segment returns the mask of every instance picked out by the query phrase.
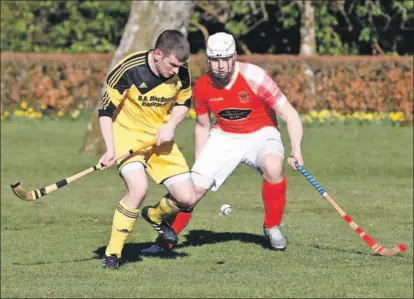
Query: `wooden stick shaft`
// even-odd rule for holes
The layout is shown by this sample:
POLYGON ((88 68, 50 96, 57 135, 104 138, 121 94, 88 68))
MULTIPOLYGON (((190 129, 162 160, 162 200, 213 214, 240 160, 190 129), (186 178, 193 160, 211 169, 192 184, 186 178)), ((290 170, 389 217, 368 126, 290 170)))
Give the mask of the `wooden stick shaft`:
MULTIPOLYGON (((93 172, 102 168, 104 166, 100 163, 95 165, 78 173, 71 176, 67 178, 45 187, 35 190, 29 192, 29 196, 34 198, 32 199, 37 199, 50 193, 60 188, 93 172)), ((116 160, 122 159, 134 153, 141 150, 153 144, 146 144, 134 150, 130 149, 129 151, 117 157, 116 156, 116 160)))
POLYGON ((331 198, 323 187, 317 182, 315 178, 306 171, 306 169, 301 166, 300 167, 296 161, 295 164, 298 170, 313 186, 325 199, 327 199, 342 217, 354 230, 376 253, 383 255, 391 256, 406 250, 406 248, 403 244, 399 244, 397 247, 390 249, 385 248, 379 244, 373 239, 353 221, 351 217, 347 215, 343 209, 331 198))

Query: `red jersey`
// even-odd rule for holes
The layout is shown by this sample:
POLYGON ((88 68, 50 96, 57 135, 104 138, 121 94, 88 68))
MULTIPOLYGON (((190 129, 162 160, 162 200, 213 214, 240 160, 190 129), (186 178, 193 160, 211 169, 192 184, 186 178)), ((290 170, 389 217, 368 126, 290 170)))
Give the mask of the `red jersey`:
POLYGON ((255 65, 247 63, 236 62, 234 72, 232 79, 226 87, 222 88, 216 88, 208 74, 203 74, 195 84, 193 95, 194 97, 195 110, 198 115, 204 114, 212 111, 217 119, 215 126, 226 132, 235 133, 252 133, 264 127, 270 126, 277 127, 277 122, 275 113, 272 107, 276 107, 276 104, 283 103, 287 99, 266 71, 255 65))

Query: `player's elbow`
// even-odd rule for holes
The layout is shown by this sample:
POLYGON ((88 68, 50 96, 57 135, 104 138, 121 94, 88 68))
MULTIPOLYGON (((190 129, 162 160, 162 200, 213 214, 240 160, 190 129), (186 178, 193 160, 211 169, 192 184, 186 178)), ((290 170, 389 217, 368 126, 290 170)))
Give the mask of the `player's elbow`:
POLYGON ((283 104, 274 108, 275 111, 278 116, 283 119, 286 123, 290 123, 295 122, 293 123, 300 122, 301 122, 299 115, 296 109, 288 102, 284 102, 283 104))
POLYGON ((195 130, 204 131, 209 131, 211 126, 211 123, 209 119, 204 119, 204 117, 197 117, 197 119, 195 125, 195 130))
POLYGON ((209 133, 210 128, 206 126, 201 125, 196 123, 194 131, 196 137, 197 136, 201 136, 208 135, 209 133))

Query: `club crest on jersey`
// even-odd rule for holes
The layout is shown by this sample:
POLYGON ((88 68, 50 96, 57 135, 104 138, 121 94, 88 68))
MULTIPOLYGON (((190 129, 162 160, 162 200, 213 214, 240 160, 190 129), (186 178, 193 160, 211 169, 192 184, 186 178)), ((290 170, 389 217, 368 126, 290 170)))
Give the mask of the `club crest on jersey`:
POLYGON ((241 104, 242 103, 244 104, 249 102, 249 95, 247 91, 243 90, 244 91, 240 91, 237 95, 238 98, 241 104))
POLYGON ((252 111, 251 109, 243 109, 245 110, 239 109, 226 109, 219 112, 218 115, 225 119, 230 120, 239 120, 247 118, 252 111))

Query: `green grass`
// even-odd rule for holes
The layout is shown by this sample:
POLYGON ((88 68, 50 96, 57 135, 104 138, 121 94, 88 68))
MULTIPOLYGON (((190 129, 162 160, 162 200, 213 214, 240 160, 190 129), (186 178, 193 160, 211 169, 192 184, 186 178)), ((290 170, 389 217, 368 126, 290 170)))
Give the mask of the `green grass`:
MULTIPOLYGON (((16 120, 2 122, 1 139, 1 297, 71 298, 182 297, 245 297, 293 297, 390 298, 413 297, 413 128, 341 126, 306 128, 303 149, 306 169, 315 177, 334 199, 364 230, 385 247, 392 247, 403 241, 409 249, 403 255, 394 257, 376 257, 370 249, 332 207, 299 173, 286 169, 288 180, 288 202, 285 214, 285 232, 289 239, 289 249, 285 252, 277 252, 266 249, 262 230, 263 212, 261 197, 261 178, 242 164, 219 192, 209 193, 198 206, 189 225, 182 233, 177 259, 138 256, 139 250, 148 246, 157 234, 140 218, 124 249, 124 256, 129 262, 117 271, 104 270, 100 268, 101 261, 95 252, 102 253, 108 241, 114 210, 124 191, 124 186, 115 169, 92 174, 35 202, 20 201, 12 193, 8 184, 19 178, 26 190, 37 189, 96 164, 98 157, 81 157, 78 153, 86 126, 85 122, 16 120), (218 216, 220 206, 225 203, 233 204, 231 216, 218 216)), ((192 161, 192 120, 187 120, 178 132, 177 140, 191 165, 192 161)), ((146 204, 154 204, 165 191, 163 187, 151 183, 146 204)), ((284 140, 288 146, 286 130, 282 129, 284 140)))

